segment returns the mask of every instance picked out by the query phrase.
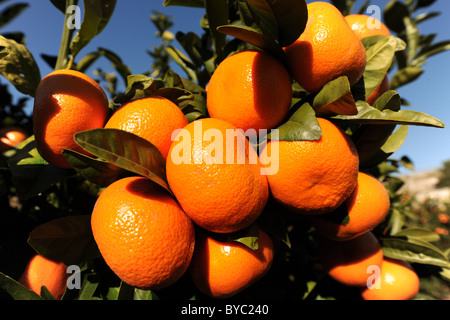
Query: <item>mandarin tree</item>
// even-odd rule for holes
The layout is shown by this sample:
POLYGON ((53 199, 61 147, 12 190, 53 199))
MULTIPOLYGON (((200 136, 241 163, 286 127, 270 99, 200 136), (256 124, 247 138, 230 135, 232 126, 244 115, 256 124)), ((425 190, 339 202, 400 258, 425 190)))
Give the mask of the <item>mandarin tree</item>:
POLYGON ((420 23, 437 17, 434 11, 423 13, 434 1, 390 1, 378 16, 369 14, 367 3, 355 11, 355 1, 255 0, 164 0, 164 6, 197 7, 205 13, 201 20, 202 34, 186 31, 169 32, 178 24, 146 2, 161 45, 148 52, 151 69, 133 73, 124 59, 106 47, 87 53, 83 49, 108 27, 111 19, 121 19, 114 0, 84 1, 84 19, 79 29, 67 28, 75 0, 51 1, 65 18, 59 53, 43 56, 53 71, 42 77, 34 56, 23 42, 1 36, 0 72, 34 107, 30 116, 2 106, 2 125, 24 125, 28 138, 17 144, 12 137, 1 156, 2 206, 5 223, 0 226, 0 262, 0 295, 10 299, 117 300, 219 300, 408 299, 431 297, 421 286, 421 278, 432 275, 448 282, 450 266, 448 252, 433 243, 440 239, 433 231, 405 224, 410 216, 400 192, 402 181, 397 174, 402 166, 410 165, 406 158, 393 158, 407 137, 409 126, 446 127, 438 117, 404 107, 410 103, 396 89, 420 79, 428 59, 449 49, 448 41, 434 43, 435 36, 421 34, 420 23), (59 270, 41 267, 38 277, 53 281, 39 282, 33 287, 23 279, 29 260, 36 254, 57 266, 59 270), (87 72, 103 57, 112 63, 112 72, 97 69, 91 77, 87 72), (78 285, 65 279, 69 265, 80 269, 68 279, 79 279, 78 285))

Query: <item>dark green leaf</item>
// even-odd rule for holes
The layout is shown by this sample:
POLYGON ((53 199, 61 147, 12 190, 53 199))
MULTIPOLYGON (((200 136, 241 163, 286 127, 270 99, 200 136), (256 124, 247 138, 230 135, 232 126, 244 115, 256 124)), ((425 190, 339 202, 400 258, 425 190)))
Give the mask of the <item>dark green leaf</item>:
POLYGON ((56 183, 73 176, 72 170, 61 169, 50 165, 39 155, 35 145, 34 136, 32 136, 19 146, 16 154, 8 161, 8 165, 11 171, 13 183, 19 196, 25 200, 29 199, 45 191, 56 183))
POLYGON ((75 134, 75 142, 92 154, 118 167, 146 177, 171 192, 166 181, 165 168, 165 162, 164 158, 158 149, 150 142, 134 134, 124 131, 116 129, 95 129, 81 132, 75 134))
POLYGON ((51 3, 60 11, 64 14, 66 13, 66 0, 50 0, 51 3))
POLYGON ((72 216, 60 218, 49 222, 39 226, 32 231, 29 236, 28 242, 35 251, 51 260, 61 261, 68 265, 78 265, 84 263, 89 260, 100 256, 98 249, 92 234, 90 219, 90 215, 83 215, 79 216, 72 216))
POLYGON ((0 272, 0 288, 9 295, 12 299, 17 300, 44 300, 40 296, 35 293, 27 288, 23 286, 13 279, 4 274, 0 272))
POLYGON ((401 33, 405 31, 405 27, 404 20, 405 17, 409 17, 410 14, 407 6, 399 1, 390 1, 385 7, 383 15, 383 19, 387 27, 397 33, 401 33))
POLYGON ((150 96, 152 94, 159 89, 165 87, 164 81, 160 80, 155 80, 152 78, 145 75, 131 75, 127 77, 127 86, 126 93, 116 98, 114 102, 120 104, 124 104, 132 100, 150 96))
POLYGON ((17 3, 9 6, 4 9, 0 14, 0 28, 2 28, 13 20, 18 16, 26 9, 30 6, 26 3, 17 3))
POLYGON ((247 1, 266 26, 261 30, 268 29, 272 36, 276 38, 281 46, 284 47, 288 46, 298 39, 305 29, 308 18, 307 5, 305 0, 287 0, 283 1, 267 0, 247 0, 247 1))
POLYGON ((331 3, 337 8, 339 9, 344 16, 348 15, 353 13, 354 3, 355 5, 355 0, 331 0, 331 3))
POLYGON ((216 57, 220 59, 223 58, 223 50, 225 46, 225 41, 226 37, 224 34, 217 31, 217 28, 222 25, 226 25, 228 22, 228 0, 205 0, 206 15, 208 19, 209 30, 211 34, 216 57))
POLYGON ((88 68, 90 67, 100 58, 101 54, 101 53, 97 51, 98 52, 93 52, 86 55, 77 63, 76 68, 79 71, 83 73, 85 73, 88 68))
POLYGON ((357 101, 358 115, 354 116, 335 116, 336 119, 351 121, 355 123, 364 124, 385 124, 408 125, 425 126, 429 127, 444 128, 445 124, 441 121, 427 114, 410 110, 402 110, 398 111, 386 110, 381 111, 362 101, 357 101))
POLYGON ((370 97, 373 92, 378 88, 392 64, 395 56, 395 53, 403 48, 404 42, 397 38, 392 36, 373 36, 375 37, 364 38, 362 41, 366 49, 366 60, 367 58, 366 68, 363 76, 366 96, 366 100, 370 97))
POLYGON ((107 186, 119 178, 124 172, 123 170, 111 164, 101 160, 95 159, 72 150, 64 150, 63 155, 68 162, 75 171, 87 180, 100 186, 106 187, 107 186))
POLYGON ((256 224, 252 224, 251 226, 240 231, 226 234, 211 234, 211 236, 218 241, 223 242, 237 242, 247 247, 252 250, 257 250, 259 246, 258 242, 259 236, 259 228, 256 224))
POLYGON ((13 40, 0 35, 0 46, 6 48, 2 50, 2 57, 0 60, 0 73, 21 93, 34 97, 36 89, 41 79, 41 76, 39 68, 32 54, 24 45, 20 44, 13 40))
POLYGON ((192 61, 187 57, 179 50, 176 48, 172 46, 167 46, 166 50, 167 52, 174 61, 185 71, 188 76, 192 81, 196 82, 198 78, 195 69, 195 67, 192 61))
POLYGON ((40 292, 41 298, 42 296, 44 300, 47 300, 52 301, 56 300, 55 298, 45 286, 42 286, 41 289, 41 294, 40 292))
POLYGON ((422 75, 424 71, 421 68, 417 67, 407 67, 397 71, 395 75, 392 77, 391 82, 391 89, 394 90, 400 87, 410 83, 416 80, 422 75))
POLYGON ((265 35, 250 27, 244 26, 240 26, 229 25, 225 26, 218 27, 218 31, 236 38, 255 46, 270 53, 282 61, 285 61, 285 55, 284 51, 280 45, 276 42, 275 38, 265 35))
POLYGON ((337 115, 356 115, 358 111, 351 91, 350 84, 347 77, 344 76, 330 82, 324 86, 314 99, 313 104, 313 108, 318 116, 337 115))
POLYGON ((146 290, 135 288, 134 291, 134 300, 144 300, 148 301, 150 300, 154 300, 153 293, 151 290, 146 290))
POLYGON ((91 300, 93 296, 99 285, 99 281, 95 281, 95 279, 92 274, 87 274, 84 278, 78 298, 78 300, 91 300))
POLYGON ((312 141, 319 140, 322 136, 322 132, 319 124, 316 117, 315 112, 309 103, 305 103, 294 113, 288 121, 277 128, 279 136, 277 137, 273 136, 273 133, 269 134, 269 139, 283 141, 312 141))
POLYGON ((374 105, 374 109, 375 108, 381 111, 386 110, 399 111, 401 108, 401 98, 399 94, 395 91, 393 90, 389 90, 381 95, 377 100, 374 105))
POLYGON ((450 267, 450 264, 448 259, 442 251, 428 242, 414 238, 405 239, 392 237, 393 238, 385 238, 381 239, 384 255, 390 258, 409 261, 408 262, 432 265, 442 267, 450 267))
POLYGON ((120 286, 119 293, 117 299, 120 300, 133 300, 134 298, 134 287, 129 285, 122 281, 120 286))
POLYGON ((204 6, 204 0, 164 0, 163 6, 177 6, 194 7, 203 8, 204 6))
POLYGON ((84 0, 84 9, 85 9, 83 21, 80 29, 71 42, 70 46, 72 57, 74 57, 96 36, 101 33, 108 23, 111 18, 115 8, 116 0, 84 0))
POLYGON ((417 3, 417 8, 422 8, 427 7, 435 3, 437 1, 435 0, 418 0, 417 3))
POLYGON ((104 56, 111 62, 113 67, 120 75, 125 83, 127 82, 128 76, 132 75, 131 74, 131 71, 129 67, 123 63, 122 59, 116 54, 113 52, 107 49, 103 48, 99 48, 99 53, 104 56))

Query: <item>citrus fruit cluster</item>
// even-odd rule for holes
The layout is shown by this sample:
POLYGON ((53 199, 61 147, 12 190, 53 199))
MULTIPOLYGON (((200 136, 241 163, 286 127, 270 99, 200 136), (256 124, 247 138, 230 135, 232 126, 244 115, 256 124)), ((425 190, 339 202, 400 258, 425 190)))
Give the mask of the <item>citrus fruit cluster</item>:
MULTIPOLYGON (((381 247, 371 231, 385 219, 390 209, 389 195, 379 180, 359 170, 358 152, 350 137, 333 121, 320 117, 316 118, 322 134, 320 139, 313 141, 287 141, 269 140, 259 152, 249 141, 247 133, 275 129, 287 120, 293 99, 292 80, 298 82, 305 90, 314 93, 336 78, 346 76, 352 86, 362 78, 366 64, 365 49, 358 34, 364 27, 352 28, 337 8, 325 2, 308 3, 308 24, 299 39, 285 49, 287 60, 285 64, 269 53, 258 50, 247 50, 231 55, 221 62, 208 83, 206 104, 209 116, 189 122, 178 106, 166 98, 154 96, 133 100, 123 105, 109 117, 107 96, 96 82, 85 75, 71 70, 56 71, 44 78, 37 89, 33 119, 37 148, 42 157, 55 166, 69 168, 61 150, 69 149, 85 153, 74 141, 73 136, 77 132, 97 128, 112 128, 135 134, 156 146, 165 162, 165 173, 170 190, 165 189, 146 177, 131 176, 114 181, 101 192, 92 213, 91 224, 94 238, 105 261, 121 280, 134 287, 156 290, 172 285, 188 271, 194 283, 201 292, 216 298, 230 297, 255 283, 270 270, 276 251, 271 235, 259 225, 256 247, 251 248, 237 241, 225 241, 223 236, 235 234, 256 226, 270 198, 275 199, 281 210, 308 217, 321 238, 320 251, 321 261, 330 276, 348 285, 364 287, 368 282, 368 266, 380 266, 381 290, 363 291, 363 298, 410 298, 415 295, 396 295, 391 286, 405 287, 388 281, 388 277, 404 281, 399 275, 394 275, 400 267, 383 258, 381 247), (344 207, 347 220, 338 220, 344 207), (278 169, 268 175, 267 169, 274 165, 278 169)), ((381 86, 373 100, 388 89, 388 82, 381 86)))

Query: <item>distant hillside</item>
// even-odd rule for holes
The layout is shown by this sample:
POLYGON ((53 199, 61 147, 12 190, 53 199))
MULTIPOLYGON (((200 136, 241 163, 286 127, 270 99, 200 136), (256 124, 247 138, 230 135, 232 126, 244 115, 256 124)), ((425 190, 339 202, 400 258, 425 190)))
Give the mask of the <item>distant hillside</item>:
POLYGON ((441 172, 438 170, 433 170, 431 171, 421 172, 404 175, 401 177, 405 182, 405 184, 400 191, 408 193, 415 196, 418 201, 422 201, 426 199, 446 200, 450 201, 450 188, 438 188, 437 185, 438 184, 441 172))

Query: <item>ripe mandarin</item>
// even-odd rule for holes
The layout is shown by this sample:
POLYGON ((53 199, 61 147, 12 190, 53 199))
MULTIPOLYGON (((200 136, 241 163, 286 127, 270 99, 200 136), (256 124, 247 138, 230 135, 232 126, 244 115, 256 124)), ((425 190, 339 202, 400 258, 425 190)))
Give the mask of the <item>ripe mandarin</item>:
POLYGON ((235 295, 253 284, 262 278, 268 271, 272 264, 274 252, 272 240, 268 234, 259 229, 258 250, 252 250, 239 242, 219 242, 212 237, 202 233, 198 236, 193 258, 190 266, 189 271, 194 283, 199 290, 205 294, 215 298, 228 298, 235 295))
POLYGON ((267 180, 257 154, 243 133, 234 126, 222 120, 210 118, 197 120, 192 122, 179 132, 170 149, 166 165, 167 179, 170 187, 184 211, 196 224, 207 230, 220 233, 234 232, 246 228, 258 218, 267 203, 269 193, 267 180))
POLYGON ((317 118, 322 131, 322 137, 315 141, 269 141, 260 155, 263 165, 278 168, 277 172, 267 176, 271 193, 276 200, 292 212, 306 214, 322 214, 332 211, 341 205, 352 193, 357 183, 359 160, 355 146, 348 136, 337 126, 328 120, 321 118, 317 118), (278 157, 273 156, 278 148, 278 157), (267 155, 273 155, 271 160, 267 155))
POLYGON ((366 64, 366 54, 365 49, 362 43, 352 31, 350 27, 339 10, 331 4, 321 1, 317 1, 308 4, 308 21, 305 29, 301 36, 292 44, 285 48, 289 69, 294 79, 306 90, 313 93, 317 92, 327 83, 341 76, 347 76, 351 86, 357 83, 364 73, 366 64))
POLYGON ((117 181, 110 185, 100 194, 92 213, 91 224, 94 238, 105 261, 120 279, 129 285, 153 290, 157 290, 169 286, 178 280, 186 271, 192 257, 195 241, 194 225, 186 215, 172 196, 163 188, 144 177, 129 177, 117 181))
POLYGON ((382 248, 379 242, 372 232, 367 233, 348 241, 335 241, 322 237, 319 240, 318 254, 319 260, 327 272, 332 278, 341 283, 350 286, 366 286, 368 280, 371 275, 368 271, 370 267, 375 266, 381 267, 383 259, 383 253, 382 248))
POLYGON ((363 299, 368 300, 410 300, 416 297, 420 289, 420 279, 413 269, 410 263, 406 261, 385 258, 381 266, 381 274, 374 283, 370 286, 362 289, 361 292, 363 299))
POLYGON ((361 14, 353 14, 345 16, 345 19, 353 31, 357 36, 361 40, 365 38, 378 35, 389 36, 391 35, 389 30, 386 25, 377 19, 373 17, 361 14))
POLYGON ((158 148, 164 158, 166 158, 172 141, 171 139, 173 132, 184 127, 188 124, 188 120, 178 106, 166 98, 160 97, 149 97, 135 100, 124 105, 116 111, 108 121, 104 128, 109 128, 118 129, 133 133, 150 142, 158 148))
POLYGON ((281 123, 287 114, 291 105, 292 95, 292 85, 290 76, 286 68, 279 60, 268 53, 254 50, 246 50, 228 57, 222 61, 213 74, 208 85, 207 94, 207 106, 210 117, 224 120, 245 131, 251 129, 257 130, 264 129, 271 129, 281 123))
POLYGON ((27 139, 28 135, 28 133, 23 129, 19 127, 12 126, 8 126, 0 129, 0 153, 2 153, 14 147, 18 144, 22 142, 27 139))
POLYGON ((376 178, 363 172, 359 172, 356 188, 349 198, 345 202, 348 212, 349 221, 345 224, 333 221, 332 214, 330 214, 331 220, 328 216, 312 217, 312 222, 317 231, 324 236, 334 240, 349 240, 372 230, 382 222, 383 222, 390 210, 390 197, 384 185, 376 178))
POLYGON ((41 255, 36 255, 31 258, 22 274, 18 280, 18 282, 33 291, 40 296, 41 292, 41 289, 44 285, 48 290, 57 300, 61 299, 66 289, 66 284, 68 277, 66 264, 48 259, 41 255))
POLYGON ((92 79, 83 73, 72 70, 57 70, 44 77, 39 84, 35 94, 33 114, 33 127, 37 149, 41 156, 52 165, 62 168, 71 168, 62 154, 63 149, 70 149, 84 154, 88 153, 75 143, 73 137, 78 132, 103 127, 106 121, 108 110, 108 99, 101 87, 92 79))

